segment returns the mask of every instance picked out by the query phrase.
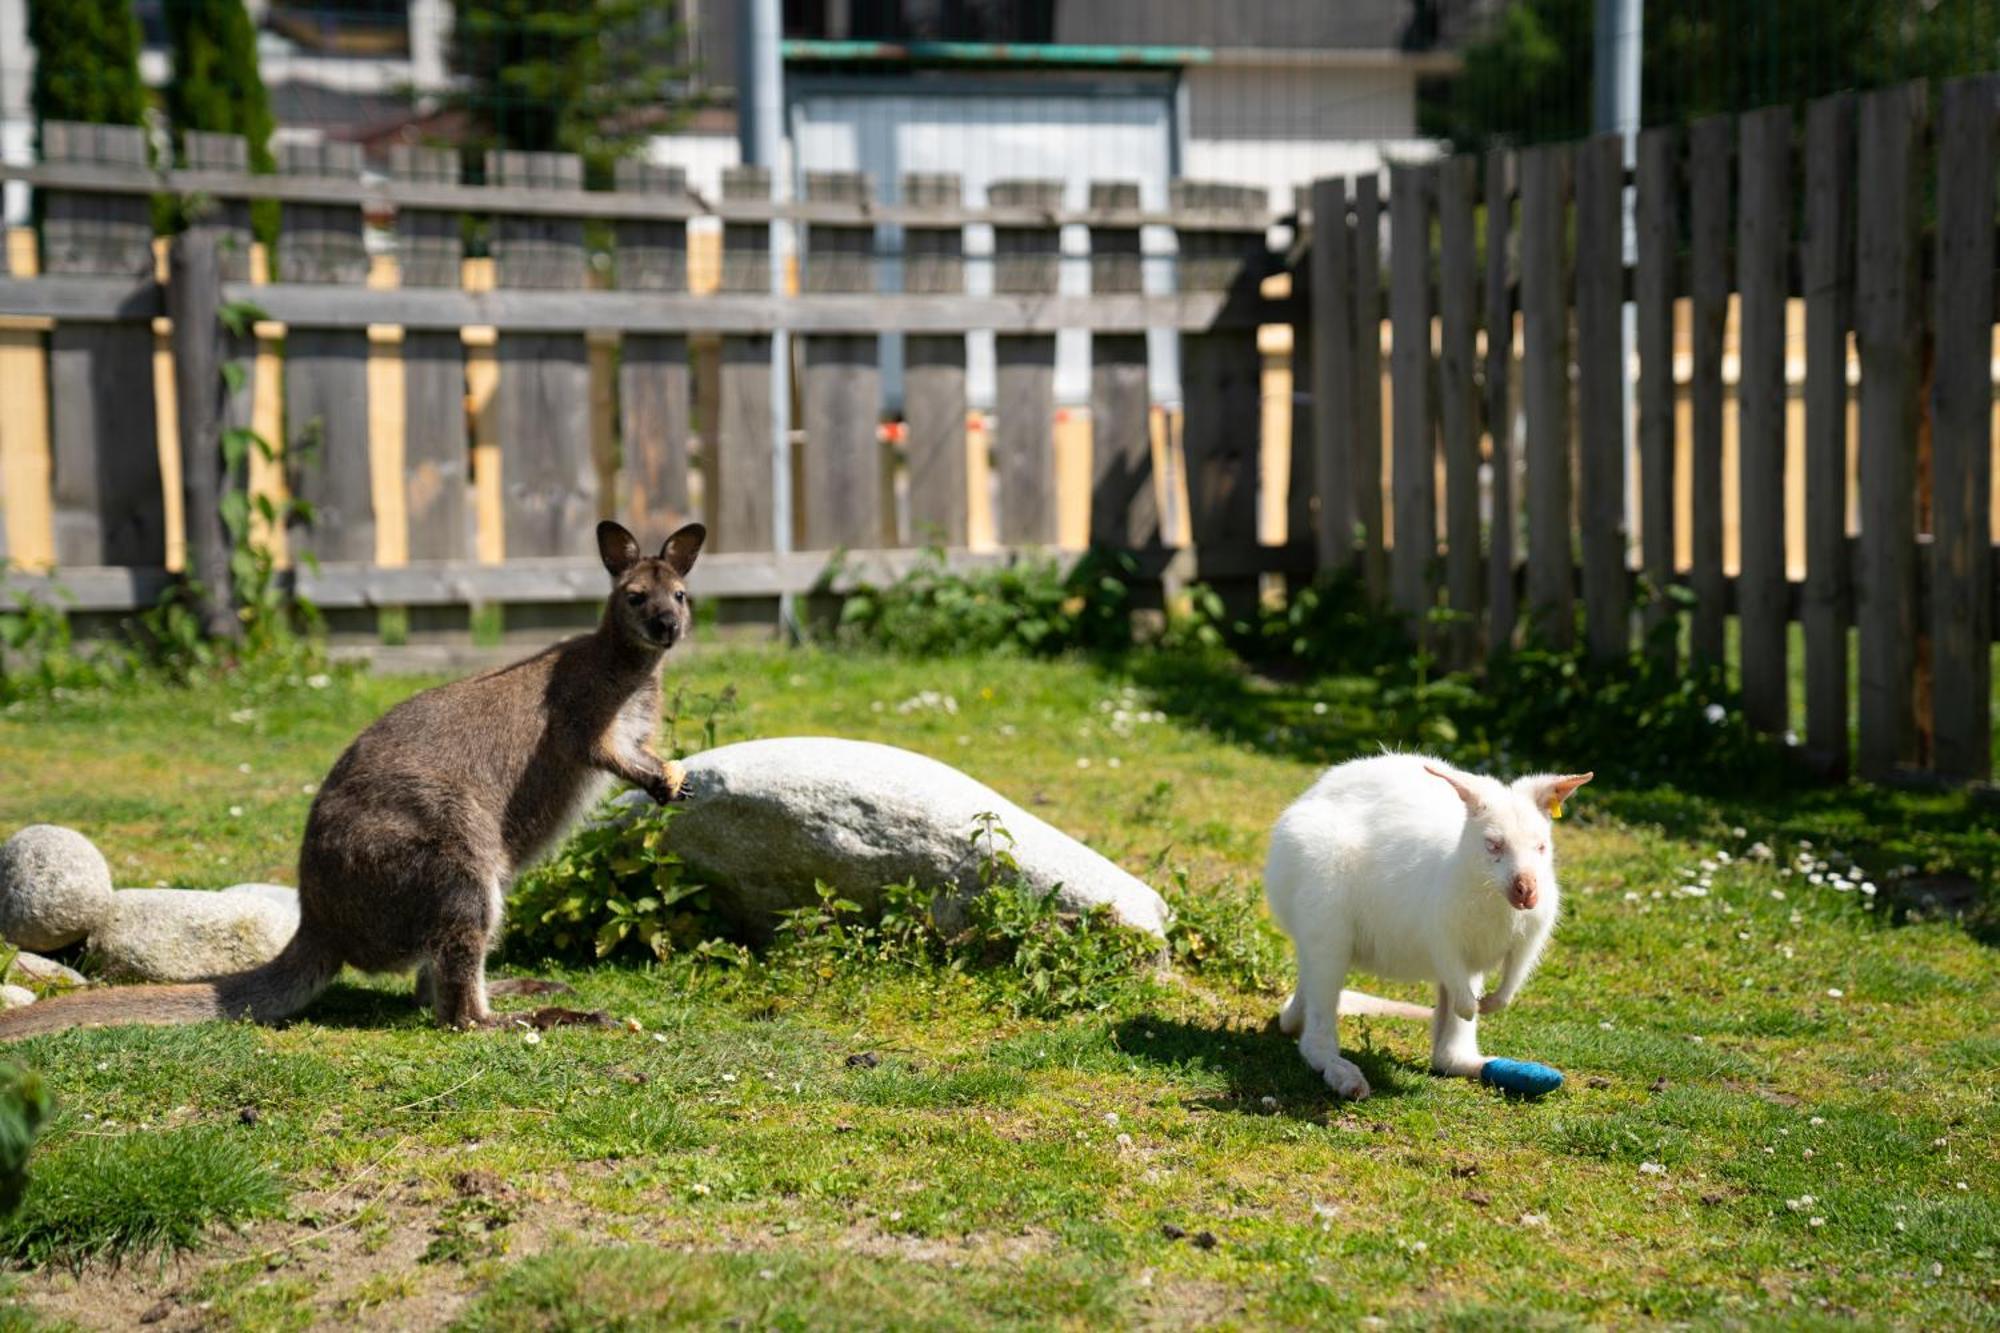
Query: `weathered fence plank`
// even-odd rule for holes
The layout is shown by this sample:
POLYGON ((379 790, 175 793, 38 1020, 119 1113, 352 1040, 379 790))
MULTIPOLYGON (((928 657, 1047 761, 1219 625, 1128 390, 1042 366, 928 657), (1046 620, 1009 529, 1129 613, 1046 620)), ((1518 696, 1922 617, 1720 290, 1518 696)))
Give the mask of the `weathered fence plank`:
MULTIPOLYGON (((668 533, 694 517, 690 484, 691 386, 688 344, 685 334, 631 334, 622 339, 618 376, 622 495, 619 508, 629 529, 643 536, 668 533)), ((616 225, 618 287, 622 290, 683 293, 688 290, 686 225, 678 221, 623 221, 616 225)), ((628 158, 617 163, 615 184, 619 192, 688 198, 684 172, 628 158)))
POLYGON ((1470 664, 1478 642, 1478 618, 1483 598, 1479 536, 1479 450, 1475 367, 1478 289, 1475 268, 1474 204, 1478 159, 1464 156, 1445 160, 1438 166, 1440 351, 1438 365, 1439 403, 1445 478, 1446 586, 1449 606, 1456 615, 1449 637, 1453 662, 1470 664))
POLYGON ((1355 399, 1351 454, 1355 521, 1360 533, 1363 580, 1371 598, 1379 602, 1387 591, 1387 577, 1383 507, 1381 351, 1382 308, 1380 254, 1380 179, 1372 172, 1355 180, 1352 281, 1353 338, 1355 399))
POLYGON ((1347 182, 1337 178, 1321 178, 1312 187, 1312 256, 1310 272, 1311 323, 1313 328, 1312 371, 1316 550, 1320 570, 1351 569, 1355 558, 1355 477, 1353 467, 1356 398, 1355 319, 1352 304, 1352 233, 1347 214, 1347 182))
POLYGON ((223 228, 196 223, 172 241, 168 295, 172 320, 177 424, 186 550, 185 571, 196 587, 203 631, 212 637, 233 638, 241 631, 231 603, 230 537, 222 515, 222 498, 232 479, 222 440, 227 390, 223 369, 223 332, 219 321, 223 228))
MULTIPOLYGON (((884 475, 879 439, 881 400, 879 340, 874 334, 814 334, 804 338, 802 399, 805 449, 801 503, 805 550, 894 545, 893 534, 885 532, 884 475)), ((808 226, 804 286, 807 293, 854 293, 874 291, 874 225, 815 224, 808 226)), ((869 203, 869 181, 858 172, 808 172, 804 182, 808 202, 869 203)))
POLYGON ((1678 130, 1659 127, 1640 133, 1637 150, 1635 295, 1638 351, 1640 360, 1637 427, 1643 602, 1642 619, 1648 649, 1670 663, 1678 658, 1676 637, 1662 629, 1675 621, 1668 593, 1675 574, 1675 399, 1673 327, 1679 221, 1678 130))
POLYGON ((1568 324, 1564 256, 1570 151, 1564 147, 1542 147, 1524 151, 1521 162, 1521 293, 1525 339, 1523 393, 1526 427, 1528 543, 1528 596, 1532 627, 1544 645, 1566 649, 1573 640, 1573 581, 1568 324))
MULTIPOLYGON (((289 534, 293 547, 324 561, 370 561, 376 556, 376 521, 369 453, 368 339, 365 330, 320 328, 289 326, 286 339, 284 455, 293 493, 311 505, 313 514, 289 534)), ((361 209, 327 204, 288 204, 283 207, 277 276, 284 283, 364 286, 368 276, 361 209)), ((359 181, 362 163, 358 144, 281 144, 279 172, 291 176, 359 181)))
MULTIPOLYGON (((717 377, 719 404, 704 447, 704 506, 712 521, 711 540, 720 551, 768 551, 773 549, 773 435, 770 333, 723 336, 717 377)), ((731 223, 724 226, 720 290, 725 293, 770 293, 772 285, 769 226, 761 223, 731 223)), ((726 200, 768 200, 771 193, 767 168, 741 166, 724 170, 721 189, 726 200)))
MULTIPOLYGON (((1258 543, 1258 481, 1261 445, 1262 359, 1253 336, 1224 332, 1185 335, 1182 340, 1184 417, 1183 446, 1187 469, 1190 536, 1198 550, 1242 550, 1258 543)), ((1179 235, 1181 291, 1254 292, 1262 276, 1265 245, 1262 229, 1237 232, 1207 231, 1179 235)), ((1250 211, 1255 190, 1200 182, 1174 181, 1171 188, 1176 208, 1250 211)), ((1254 609, 1257 590, 1255 578, 1209 579, 1210 583, 1236 614, 1254 609)))
POLYGON ((1714 117, 1696 121, 1690 129, 1689 154, 1691 217, 1691 345, 1690 414, 1691 582, 1695 600, 1691 631, 1691 656, 1702 663, 1721 664, 1725 654, 1726 589, 1723 565, 1723 402, 1722 355, 1730 285, 1728 261, 1731 183, 1735 125, 1733 118, 1714 117))
MULTIPOLYGON (((1093 466, 1090 535, 1092 545, 1119 547, 1149 546, 1159 541, 1158 505, 1154 490, 1150 434, 1150 390, 1147 340, 1144 334, 1096 334, 1092 336, 1091 435, 1093 466)), ((1140 232, 1136 227, 1094 227, 1090 229, 1091 292, 1136 293, 1143 289, 1140 232)), ((1092 182, 1089 198, 1092 209, 1138 210, 1139 186, 1129 182, 1092 182)))
POLYGON ((1934 653, 1932 696, 1933 769, 1943 779, 1972 780, 1990 777, 1992 750, 1992 478, 1994 387, 1992 372, 1996 125, 2000 112, 2000 76, 1987 75, 1948 82, 1942 90, 1938 156, 1935 338, 1936 355, 1932 405, 1932 467, 1931 630, 1934 653))
MULTIPOLYGON (((1054 448, 1054 335, 1000 335, 996 337, 998 417, 994 451, 999 473, 998 536, 1004 544, 1049 545, 1057 538, 1054 448)), ((999 293, 1054 293, 1057 289, 1060 230, 1053 225, 994 227, 994 292, 999 293)), ((993 181, 988 188, 989 203, 996 206, 1043 207, 1052 212, 1061 205, 1062 182, 1052 180, 993 181)))
POLYGON ((1922 198, 1916 149, 1927 102, 1926 85, 1918 83, 1867 93, 1859 102, 1858 179, 1868 185, 1860 195, 1856 247, 1856 339, 1861 361, 1859 483, 1862 506, 1857 595, 1859 634, 1859 772, 1869 780, 1881 780, 1920 758, 1919 722, 1914 697, 1918 629, 1915 540, 1919 362, 1919 257, 1917 212, 1922 198))
MULTIPOLYGON (((243 200, 218 199, 204 202, 199 220, 214 231, 218 242, 218 265, 223 282, 247 282, 250 275, 251 220, 249 203, 243 200)), ((242 135, 187 130, 181 137, 185 165, 191 169, 241 172, 248 171, 248 143, 242 135)))
POLYGON ((1429 575, 1436 552, 1436 511, 1435 488, 1436 428, 1431 390, 1430 225, 1435 186, 1435 169, 1427 164, 1392 167, 1390 175, 1393 483, 1394 544, 1391 553, 1391 602, 1419 642, 1428 637, 1427 614, 1435 601, 1429 575))
POLYGON ((1576 148, 1575 271, 1578 396, 1577 438, 1579 497, 1577 522, 1587 642, 1591 654, 1600 661, 1624 658, 1630 647, 1625 471, 1624 366, 1621 314, 1623 278, 1622 215, 1623 140, 1616 134, 1593 137, 1576 148))
POLYGON ((1803 609, 1805 666, 1806 741, 1811 759, 1828 775, 1843 776, 1850 766, 1849 687, 1850 564, 1847 537, 1848 397, 1848 339, 1853 320, 1855 170, 1855 98, 1844 92, 1812 103, 1807 112, 1805 175, 1806 200, 1801 260, 1805 294, 1805 533, 1807 562, 1803 609))
MULTIPOLYGON (((461 560, 471 557, 473 539, 469 484, 465 359, 462 335, 457 331, 405 329, 402 347, 404 378, 404 480, 409 556, 418 561, 461 560)), ((462 230, 458 214, 405 207, 397 212, 398 283, 407 289, 456 288, 461 284, 462 230)), ((455 185, 459 176, 458 155, 451 150, 398 145, 391 150, 390 171, 395 179, 455 185)))
POLYGON ((1740 119, 1739 178, 1740 184, 1737 283, 1740 294, 1739 385, 1740 572, 1737 584, 1741 677, 1745 714, 1752 725, 1769 734, 1783 734, 1789 726, 1788 637, 1785 535, 1786 321, 1793 214, 1790 185, 1791 161, 1791 108, 1775 107, 1748 113, 1740 119))
POLYGON ((1486 360, 1485 415, 1490 447, 1490 519, 1487 558, 1489 610, 1486 641, 1489 653, 1503 651, 1511 645, 1517 620, 1516 555, 1520 528, 1514 424, 1509 382, 1513 363, 1514 329, 1513 287, 1510 278, 1510 250, 1516 159, 1510 150, 1494 149, 1485 157, 1486 239, 1486 278, 1482 317, 1487 339, 1486 360))
MULTIPOLYGON (((58 565, 158 565, 164 561, 166 530, 157 442, 152 331, 145 325, 62 320, 49 335, 55 559, 58 565)), ((49 277, 81 275, 149 278, 154 272, 151 207, 145 196, 90 194, 43 191, 43 269, 49 277)), ((137 173, 147 169, 146 137, 138 127, 47 122, 41 130, 45 161, 100 165, 137 173)))
MULTIPOLYGON (((965 547, 968 539, 966 340, 962 334, 912 335, 905 338, 904 403, 910 536, 917 544, 938 541, 951 548, 965 547)), ((939 295, 964 292, 963 227, 956 225, 910 226, 904 228, 903 289, 910 294, 939 295)), ((910 173, 903 178, 901 192, 905 205, 955 209, 962 206, 962 179, 956 174, 910 173)))
MULTIPOLYGON (((594 527, 598 517, 598 484, 590 426, 590 370, 586 340, 574 333, 507 332, 499 339, 497 404, 506 551, 510 557, 589 553, 595 550, 594 527)), ((504 288, 571 290, 585 286, 587 265, 581 221, 502 215, 495 219, 496 284, 504 288)), ((499 185, 580 189, 582 161, 573 154, 497 151, 487 154, 487 177, 499 185)))

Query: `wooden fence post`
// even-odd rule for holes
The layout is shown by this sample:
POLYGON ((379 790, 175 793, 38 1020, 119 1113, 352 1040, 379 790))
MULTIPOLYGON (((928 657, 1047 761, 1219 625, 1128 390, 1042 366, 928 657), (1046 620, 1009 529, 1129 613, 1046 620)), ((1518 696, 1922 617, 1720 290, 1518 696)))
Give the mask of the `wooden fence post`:
POLYGON ((1310 276, 1311 319, 1315 334, 1312 346, 1312 386, 1318 568, 1324 571, 1349 569, 1355 561, 1355 478, 1353 460, 1356 418, 1355 320, 1352 299, 1352 235, 1347 214, 1346 181, 1323 177, 1312 185, 1312 260, 1310 276))
POLYGON ((1918 139, 1927 104, 1927 86, 1920 82, 1867 93, 1860 98, 1857 177, 1868 185, 1860 195, 1856 250, 1856 339, 1861 360, 1859 483, 1863 509, 1857 589, 1859 635, 1859 773, 1878 782, 1919 759, 1920 742, 1914 692, 1918 627, 1915 533, 1919 355, 1918 139))
POLYGON ((1576 148, 1575 285, 1578 386, 1577 453, 1579 489, 1577 522, 1587 642, 1591 655, 1601 662, 1626 657, 1630 646, 1624 404, 1623 385, 1627 371, 1622 346, 1621 312, 1623 281, 1622 220, 1623 137, 1613 134, 1594 137, 1576 148))
POLYGON ((1489 653, 1501 653, 1511 647, 1517 621, 1516 558, 1520 529, 1518 467, 1510 386, 1514 341, 1514 304, 1510 270, 1510 235, 1517 236, 1511 224, 1515 189, 1516 157, 1509 149, 1489 150, 1485 160, 1485 195, 1487 207, 1486 277, 1483 318, 1487 338, 1485 412, 1490 445, 1491 516, 1487 568, 1490 607, 1486 642, 1489 653))
POLYGON ((1669 592, 1675 576, 1675 392, 1673 332, 1679 226, 1679 132, 1669 127, 1642 131, 1638 141, 1636 219, 1637 261, 1635 288, 1640 366, 1638 426, 1639 510, 1645 603, 1641 612, 1648 650, 1670 665, 1678 659, 1678 635, 1665 629, 1678 624, 1669 592))
MULTIPOLYGON (((313 518, 294 533, 295 546, 327 561, 373 562, 377 550, 369 445, 368 338, 364 329, 288 327, 286 338, 284 454, 294 493, 313 506, 313 518)), ((367 282, 369 261, 362 242, 362 215, 359 205, 285 204, 277 267, 279 282, 360 287, 367 282)), ((358 144, 289 144, 280 146, 279 169, 285 175, 350 180, 358 187, 362 162, 358 144)))
MULTIPOLYGON (((893 510, 884 505, 885 476, 880 448, 881 384, 878 335, 871 333, 812 334, 801 339, 803 425, 805 433, 802 510, 805 550, 893 545, 893 510)), ((874 223, 853 224, 812 223, 807 228, 803 286, 808 293, 865 293, 875 291, 874 223)), ((806 172, 804 184, 806 202, 865 205, 871 201, 867 177, 853 172, 806 172)))
MULTIPOLYGON (((1197 552, 1247 551, 1258 544, 1258 504, 1261 445, 1262 361, 1252 329, 1213 331, 1182 335, 1183 442, 1188 478, 1190 535, 1197 552)), ((1255 293, 1264 273, 1264 232, 1260 218, 1268 201, 1260 189, 1177 179, 1169 187, 1175 209, 1240 215, 1246 220, 1239 229, 1180 229, 1178 288, 1183 291, 1255 293)), ((1206 578, 1236 617, 1255 613, 1257 578, 1206 578)))
MULTIPOLYGON (((720 343, 717 420, 706 428, 704 463, 705 509, 711 519, 711 540, 720 551, 768 551, 773 549, 773 499, 771 334, 724 334, 720 343)), ((721 286, 723 293, 768 293, 771 289, 770 226, 763 221, 724 223, 721 286)), ((740 166, 725 169, 722 181, 723 200, 764 203, 770 200, 770 174, 766 167, 740 166)))
POLYGON ((1802 257, 1806 307, 1805 472, 1807 568, 1803 612, 1806 667, 1806 738, 1812 760, 1830 776, 1845 776, 1849 766, 1849 628, 1851 612, 1851 566, 1847 536, 1848 402, 1848 340, 1853 321, 1855 166, 1855 97, 1845 92, 1813 102, 1808 110, 1805 173, 1806 197, 1802 257))
POLYGON ((1547 145, 1522 153, 1521 294, 1525 328, 1524 403, 1527 425, 1528 592, 1533 628, 1548 647, 1567 650, 1574 638, 1571 479, 1572 460, 1568 368, 1568 323, 1564 255, 1569 149, 1547 145))
MULTIPOLYGON (((904 404, 910 533, 913 542, 941 541, 948 549, 967 546, 969 501, 967 451, 966 339, 964 333, 910 335, 905 338, 904 404)), ((905 225, 903 289, 912 294, 947 294, 964 292, 963 227, 955 224, 932 226, 905 225)), ((901 197, 906 206, 957 210, 963 206, 963 180, 955 173, 910 173, 901 180, 901 197)))
POLYGON ((1741 311, 1739 350, 1739 537, 1738 622, 1744 709, 1750 724, 1769 734, 1783 734, 1789 725, 1788 634, 1785 534, 1786 316, 1793 215, 1791 196, 1791 108, 1775 107, 1748 113, 1740 120, 1738 271, 1741 311))
MULTIPOLYGON (((1001 334, 996 337, 998 420, 994 450, 999 468, 999 538, 1003 544, 1050 545, 1058 537, 1053 434, 1055 338, 1053 334, 1001 334)), ((993 288, 996 294, 1050 294, 1057 291, 1060 231, 1052 216, 1062 203, 1062 183, 1052 179, 990 182, 987 195, 991 206, 1045 209, 1052 217, 1045 226, 995 225, 993 288)))
POLYGON ((220 230, 198 222, 172 241, 167 299, 172 324, 186 553, 185 573, 198 588, 198 612, 204 632, 212 638, 235 638, 242 628, 232 609, 231 545, 221 508, 230 473, 222 443, 225 386, 222 365, 220 230))
POLYGON ((1712 117, 1694 122, 1690 130, 1691 264, 1691 538, 1691 582, 1696 601, 1692 619, 1691 656, 1701 664, 1721 665, 1726 651, 1726 585, 1724 577, 1722 487, 1723 407, 1722 353, 1730 287, 1728 260, 1734 121, 1731 117, 1712 117))
MULTIPOLYGON (((1286 490, 1285 545, 1294 548, 1312 548, 1315 460, 1315 404, 1312 393, 1313 337, 1311 294, 1311 235, 1307 221, 1311 203, 1311 186, 1294 186, 1294 243, 1289 285, 1292 313, 1289 375, 1290 411, 1286 490)), ((1310 583, 1311 575, 1294 574, 1287 578, 1288 589, 1296 590, 1310 583)))
POLYGON ((1479 532, 1480 509, 1478 417, 1475 372, 1478 288, 1475 267, 1474 203, 1479 160, 1467 155, 1444 160, 1438 167, 1440 352, 1438 364, 1439 403, 1445 473, 1446 587, 1449 604, 1456 617, 1449 636, 1452 662, 1462 666, 1472 663, 1480 637, 1479 618, 1483 600, 1479 532))
POLYGON ((1380 256, 1380 174, 1370 171, 1355 180, 1352 283, 1354 330, 1355 404, 1352 452, 1356 520, 1360 530, 1362 570, 1370 599, 1380 605, 1388 589, 1383 507, 1381 349, 1382 306, 1380 256))
POLYGON ((1951 780, 1984 779, 1990 775, 1992 744, 1993 537, 1989 495, 1992 477, 1994 386, 1992 373, 1996 120, 2000 113, 2000 77, 1987 75, 1947 82, 1942 92, 1938 159, 1936 301, 1936 365, 1933 391, 1931 629, 1934 652, 1932 714, 1935 772, 1951 780))
MULTIPOLYGON (((468 560, 473 550, 464 344, 460 331, 406 329, 402 346, 404 369, 405 486, 410 558, 421 561, 468 560)), ((401 208, 397 211, 398 280, 403 288, 458 289, 462 280, 462 248, 460 215, 448 211, 401 208)), ((460 181, 456 151, 397 145, 391 151, 391 176, 397 180, 454 185, 460 181)))
POLYGON ((1436 554, 1435 458, 1436 435, 1431 386, 1430 224, 1436 172, 1429 164, 1392 166, 1390 176, 1393 447, 1394 544, 1391 553, 1391 598, 1416 643, 1430 639, 1427 614, 1435 601, 1429 573, 1436 554))
MULTIPOLYGON (((49 339, 55 551, 57 566, 159 566, 164 562, 166 535, 154 392, 153 332, 143 324, 64 320, 58 322, 49 339)), ((74 193, 51 190, 43 193, 43 271, 48 277, 87 276, 151 280, 155 270, 151 206, 145 195, 74 193)), ((42 157, 49 163, 91 164, 139 175, 149 168, 144 132, 137 127, 49 122, 42 127, 42 157)))
MULTIPOLYGON (((1158 544, 1160 537, 1149 434, 1150 390, 1147 337, 1142 333, 1093 334, 1091 400, 1093 474, 1090 537, 1092 545, 1122 547, 1158 544)), ((1143 289, 1141 234, 1137 226, 1092 226, 1089 231, 1092 293, 1140 293, 1143 289)), ((1141 201, 1137 183, 1092 182, 1089 199, 1091 209, 1136 212, 1141 201)))
MULTIPOLYGON (((594 525, 601 516, 590 426, 590 371, 586 339, 579 333, 506 332, 499 338, 496 411, 500 438, 505 544, 508 557, 595 554, 594 525)), ((586 263, 581 219, 502 216, 495 217, 493 245, 498 288, 579 290, 585 285, 586 263)), ((494 151, 488 153, 486 175, 493 184, 573 190, 582 188, 582 162, 573 154, 494 151)))

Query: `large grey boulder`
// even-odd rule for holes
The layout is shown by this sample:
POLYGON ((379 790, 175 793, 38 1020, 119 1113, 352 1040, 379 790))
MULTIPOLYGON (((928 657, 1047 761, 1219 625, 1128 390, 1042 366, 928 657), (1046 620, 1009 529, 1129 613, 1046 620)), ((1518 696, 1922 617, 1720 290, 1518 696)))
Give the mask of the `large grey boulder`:
MULTIPOLYGON (((1013 841, 1007 846, 1027 887, 1056 894, 1064 908, 1081 911, 1105 904, 1127 924, 1163 937, 1171 912, 1153 889, 1096 852, 976 780, 938 760, 887 745, 833 738, 781 738, 730 744, 687 758, 687 797, 669 826, 668 844, 695 876, 722 893, 721 909, 753 930, 769 928, 774 913, 816 902, 815 881, 824 882, 865 907, 875 907, 882 886, 913 880, 921 887, 951 891, 939 910, 979 891, 983 853, 972 844, 977 818, 990 812, 1013 841)), ((652 805, 642 792, 619 798, 628 815, 652 805)))
POLYGON ((111 918, 90 937, 90 951, 100 973, 111 980, 164 982, 197 980, 247 970, 270 960, 282 950, 298 929, 298 913, 257 894, 171 889, 123 889, 115 893, 111 918))
POLYGON ((0 845, 0 936, 20 947, 33 950, 59 949, 84 938, 110 915, 113 891, 110 870, 102 854, 83 834, 60 826, 42 824, 25 827, 0 845))
POLYGON ((248 896, 271 903, 296 918, 299 911, 298 889, 283 885, 251 882, 234 885, 221 891, 226 894, 248 896))

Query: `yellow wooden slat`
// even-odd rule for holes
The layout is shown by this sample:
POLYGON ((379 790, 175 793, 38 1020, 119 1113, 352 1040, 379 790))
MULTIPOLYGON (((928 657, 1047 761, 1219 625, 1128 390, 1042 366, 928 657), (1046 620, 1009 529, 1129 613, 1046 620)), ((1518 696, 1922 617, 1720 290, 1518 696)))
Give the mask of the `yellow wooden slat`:
MULTIPOLYGON (((6 557, 16 566, 39 570, 48 568, 55 562, 47 353, 42 328, 24 323, 0 328, 0 506, 5 506, 6 557)), ((26 227, 6 231, 6 270, 16 277, 35 277, 39 271, 34 232, 26 227)))

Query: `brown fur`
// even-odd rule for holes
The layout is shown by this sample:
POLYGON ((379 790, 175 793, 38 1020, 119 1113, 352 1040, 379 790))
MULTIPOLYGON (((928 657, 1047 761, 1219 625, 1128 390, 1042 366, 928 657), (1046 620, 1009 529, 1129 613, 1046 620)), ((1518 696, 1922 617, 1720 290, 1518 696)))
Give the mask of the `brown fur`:
POLYGON ((308 1004, 346 964, 376 973, 421 968, 419 988, 443 1026, 475 1026, 490 1020, 483 961, 498 937, 505 894, 518 874, 557 843, 614 778, 666 802, 678 796, 678 782, 650 746, 660 718, 659 668, 666 651, 692 628, 684 582, 706 535, 698 523, 681 528, 649 559, 624 527, 607 521, 598 525, 599 551, 615 582, 600 626, 518 663, 414 695, 377 720, 336 761, 313 803, 299 855, 301 927, 281 956, 260 968, 207 983, 103 989, 0 1013, 0 1040, 83 1025, 184 1023, 216 1018, 284 1019, 308 1004))

